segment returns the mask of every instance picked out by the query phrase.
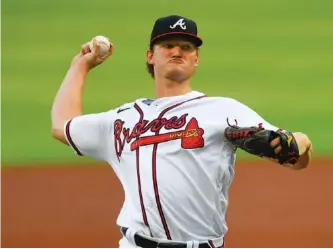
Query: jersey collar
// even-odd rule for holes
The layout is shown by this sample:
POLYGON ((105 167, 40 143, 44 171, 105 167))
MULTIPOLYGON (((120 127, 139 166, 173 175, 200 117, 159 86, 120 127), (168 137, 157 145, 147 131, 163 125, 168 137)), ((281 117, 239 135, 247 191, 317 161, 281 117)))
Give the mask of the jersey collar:
POLYGON ((197 91, 191 91, 191 92, 181 95, 166 97, 164 97, 156 99, 143 99, 142 102, 147 105, 151 105, 151 104, 155 105, 159 105, 167 102, 171 102, 184 101, 194 98, 204 95, 204 93, 197 91))

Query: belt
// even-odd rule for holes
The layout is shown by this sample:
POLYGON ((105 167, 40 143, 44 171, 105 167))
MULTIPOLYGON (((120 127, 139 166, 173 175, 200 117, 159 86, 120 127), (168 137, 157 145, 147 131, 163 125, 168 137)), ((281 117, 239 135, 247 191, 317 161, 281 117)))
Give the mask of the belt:
MULTIPOLYGON (((135 244, 140 247, 145 248, 188 248, 187 243, 181 242, 171 242, 173 241, 167 242, 158 242, 151 240, 148 239, 139 235, 140 234, 135 234, 134 237, 135 244)), ((213 247, 207 242, 203 242, 205 243, 199 243, 198 247, 201 248, 209 248, 213 247)), ((128 229, 129 228, 121 227, 121 232, 122 232, 125 237, 126 235, 126 233, 128 229)))

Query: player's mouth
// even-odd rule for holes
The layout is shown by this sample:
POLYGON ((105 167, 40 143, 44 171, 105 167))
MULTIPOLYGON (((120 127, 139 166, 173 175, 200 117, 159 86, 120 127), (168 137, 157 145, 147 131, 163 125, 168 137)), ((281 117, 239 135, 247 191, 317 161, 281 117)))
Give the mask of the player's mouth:
POLYGON ((180 64, 184 64, 184 61, 180 59, 172 59, 167 62, 171 63, 180 64))

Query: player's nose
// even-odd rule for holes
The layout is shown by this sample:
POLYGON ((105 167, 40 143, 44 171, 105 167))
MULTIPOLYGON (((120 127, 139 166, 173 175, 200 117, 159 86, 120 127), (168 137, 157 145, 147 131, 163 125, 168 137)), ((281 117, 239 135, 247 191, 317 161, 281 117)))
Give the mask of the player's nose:
POLYGON ((178 46, 174 46, 171 50, 172 56, 177 57, 181 56, 182 51, 180 47, 178 46))

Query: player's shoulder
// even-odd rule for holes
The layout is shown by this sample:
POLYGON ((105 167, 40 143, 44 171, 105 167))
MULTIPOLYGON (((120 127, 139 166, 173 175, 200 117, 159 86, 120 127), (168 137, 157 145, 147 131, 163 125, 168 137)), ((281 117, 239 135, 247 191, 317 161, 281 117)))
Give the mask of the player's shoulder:
POLYGON ((137 101, 130 101, 132 102, 128 102, 121 104, 113 109, 114 112, 118 114, 126 110, 130 110, 130 109, 134 108, 134 106, 136 102, 137 101))
POLYGON ((231 97, 225 96, 210 96, 208 94, 206 100, 212 102, 213 102, 220 105, 227 106, 233 106, 244 105, 243 103, 236 99, 231 97))
POLYGON ((126 111, 126 113, 130 113, 131 111, 135 110, 135 105, 141 105, 141 103, 148 103, 154 100, 147 98, 138 98, 133 101, 124 103, 120 105, 112 110, 118 114, 123 112, 126 111))

